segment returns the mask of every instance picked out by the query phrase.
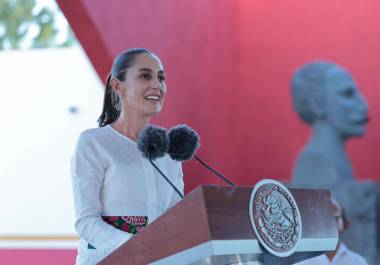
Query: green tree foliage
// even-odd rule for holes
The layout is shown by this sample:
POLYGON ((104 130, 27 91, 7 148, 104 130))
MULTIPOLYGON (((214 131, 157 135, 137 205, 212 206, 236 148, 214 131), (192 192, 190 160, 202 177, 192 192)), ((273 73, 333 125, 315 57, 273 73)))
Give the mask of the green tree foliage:
POLYGON ((3 49, 35 48, 68 46, 72 45, 75 41, 74 35, 68 26, 63 30, 66 30, 67 35, 66 39, 62 41, 62 37, 60 42, 57 37, 59 32, 63 28, 58 28, 56 22, 57 14, 59 10, 53 10, 47 7, 43 7, 37 10, 36 5, 36 0, 0 0, 0 50, 3 49))

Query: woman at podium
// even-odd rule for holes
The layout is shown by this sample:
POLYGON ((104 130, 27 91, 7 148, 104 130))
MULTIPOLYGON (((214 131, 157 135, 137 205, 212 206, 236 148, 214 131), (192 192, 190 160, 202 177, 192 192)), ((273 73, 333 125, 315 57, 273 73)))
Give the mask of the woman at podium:
MULTIPOLYGON (((181 199, 168 184, 158 174, 147 159, 143 157, 137 147, 137 140, 139 133, 150 121, 151 117, 159 113, 162 109, 166 93, 165 72, 159 57, 147 49, 137 48, 124 51, 115 58, 105 86, 103 110, 98 120, 99 128, 89 129, 81 133, 71 161, 71 170, 76 218, 75 227, 80 237, 76 265, 95 264, 132 237, 136 233, 154 220, 181 199)), ((183 194, 183 177, 181 163, 173 160, 167 155, 154 161, 183 194)))

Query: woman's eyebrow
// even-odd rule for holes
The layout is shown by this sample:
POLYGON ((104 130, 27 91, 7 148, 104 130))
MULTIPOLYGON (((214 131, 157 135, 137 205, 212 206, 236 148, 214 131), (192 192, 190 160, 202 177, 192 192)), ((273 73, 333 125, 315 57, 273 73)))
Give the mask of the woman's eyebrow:
MULTIPOLYGON (((154 72, 149 68, 142 68, 137 71, 139 72, 154 72)), ((162 70, 158 71, 158 74, 164 74, 164 72, 165 71, 162 70)))
POLYGON ((153 72, 151 69, 147 68, 142 68, 138 70, 139 72, 144 71, 149 72, 153 72))

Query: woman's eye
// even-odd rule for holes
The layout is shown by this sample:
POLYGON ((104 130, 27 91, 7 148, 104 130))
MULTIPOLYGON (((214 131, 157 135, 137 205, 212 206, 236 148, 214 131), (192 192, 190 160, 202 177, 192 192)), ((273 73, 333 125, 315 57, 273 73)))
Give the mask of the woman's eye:
POLYGON ((163 76, 158 76, 159 81, 161 82, 165 81, 165 77, 163 76))
POLYGON ((140 76, 142 79, 149 80, 151 79, 151 75, 146 73, 147 74, 143 74, 140 76))

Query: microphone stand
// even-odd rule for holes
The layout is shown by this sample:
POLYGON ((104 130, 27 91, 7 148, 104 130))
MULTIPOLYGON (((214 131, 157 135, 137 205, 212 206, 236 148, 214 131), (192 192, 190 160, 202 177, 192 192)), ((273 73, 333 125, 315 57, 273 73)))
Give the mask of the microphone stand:
POLYGON ((183 195, 175 186, 164 174, 153 162, 149 157, 150 164, 151 163, 153 166, 167 182, 171 185, 178 195, 182 198, 184 197, 183 195))
POLYGON ((236 184, 227 178, 225 177, 214 169, 201 160, 197 155, 194 155, 194 158, 200 163, 215 174, 226 182, 230 185, 232 186, 236 186, 236 184))

